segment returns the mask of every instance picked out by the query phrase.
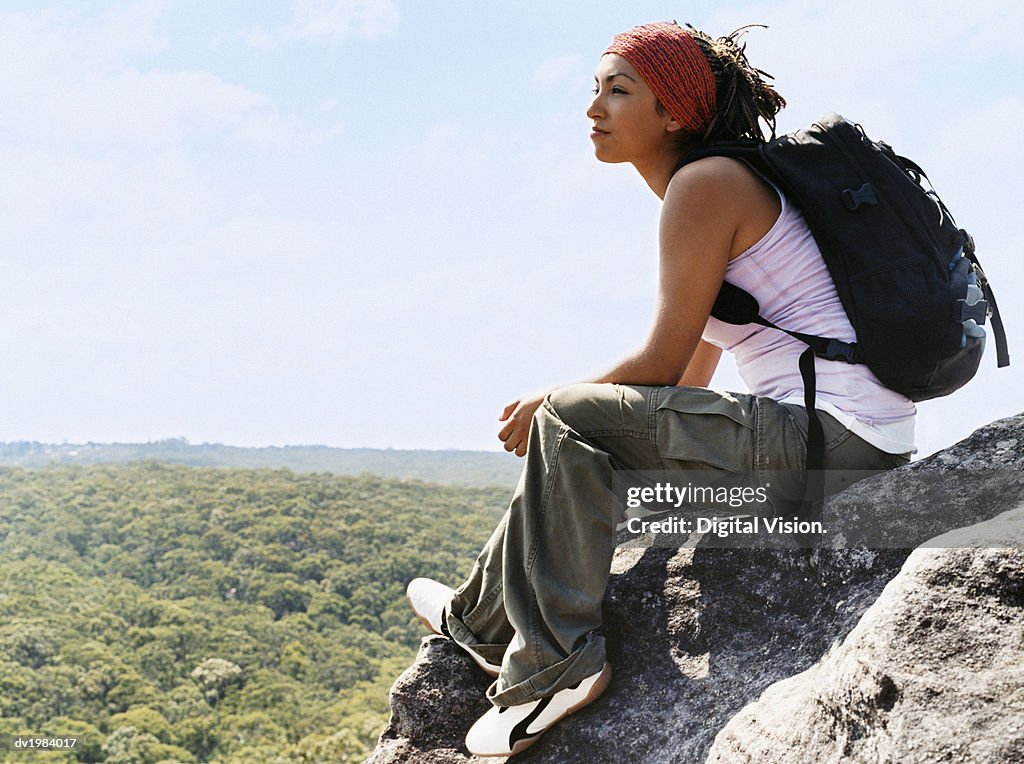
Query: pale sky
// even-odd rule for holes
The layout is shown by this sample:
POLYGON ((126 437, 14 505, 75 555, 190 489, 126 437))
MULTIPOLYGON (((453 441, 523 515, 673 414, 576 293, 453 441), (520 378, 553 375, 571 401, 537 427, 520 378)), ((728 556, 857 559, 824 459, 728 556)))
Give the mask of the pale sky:
MULTIPOLYGON (((988 421, 1024 410, 1024 254, 1014 227, 1024 213, 1023 9, 1016 0, 863 2, 415 2, 411 0, 47 2, 0 3, 0 203, 2 398, 0 441, 145 441, 173 437, 238 445, 314 444, 404 448, 497 448, 497 415, 515 397, 599 374, 641 344, 651 324, 655 286, 658 201, 629 166, 602 165, 593 158, 586 113, 596 61, 614 34, 638 23, 678 19, 720 36, 746 23, 767 24, 746 36, 750 61, 771 74, 790 105, 780 116, 780 130, 796 130, 827 111, 839 111, 923 165, 960 224, 972 232, 1001 304, 1016 365, 997 372, 992 346, 975 381, 953 397, 921 405, 918 429, 922 456, 951 443, 988 421)), ((734 371, 724 363, 714 385, 742 390, 734 371)))

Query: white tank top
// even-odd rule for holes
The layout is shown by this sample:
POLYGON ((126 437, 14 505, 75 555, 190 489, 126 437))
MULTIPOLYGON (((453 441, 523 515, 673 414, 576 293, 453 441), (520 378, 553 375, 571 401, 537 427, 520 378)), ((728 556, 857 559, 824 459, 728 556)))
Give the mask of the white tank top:
MULTIPOLYGON (((763 238, 728 264, 725 279, 748 292, 758 300, 761 315, 776 325, 795 331, 852 342, 856 338, 818 247, 801 213, 779 192, 782 209, 777 221, 763 238)), ((914 439, 915 406, 909 399, 882 385, 866 365, 816 359, 816 408, 826 411, 867 442, 888 453, 915 452, 914 439)), ((740 376, 753 394, 781 401, 803 404, 803 385, 797 362, 806 345, 781 331, 752 324, 739 326, 727 324, 711 317, 705 327, 704 340, 733 353, 740 376)))

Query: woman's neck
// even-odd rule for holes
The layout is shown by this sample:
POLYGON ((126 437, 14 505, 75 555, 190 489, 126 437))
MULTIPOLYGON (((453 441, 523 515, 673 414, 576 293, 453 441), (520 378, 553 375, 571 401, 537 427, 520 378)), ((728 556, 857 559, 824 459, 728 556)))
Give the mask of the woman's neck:
POLYGON ((664 199, 670 181, 679 165, 681 159, 694 148, 696 144, 690 143, 683 146, 675 143, 656 155, 651 156, 647 161, 633 161, 634 166, 650 188, 660 199, 664 199))

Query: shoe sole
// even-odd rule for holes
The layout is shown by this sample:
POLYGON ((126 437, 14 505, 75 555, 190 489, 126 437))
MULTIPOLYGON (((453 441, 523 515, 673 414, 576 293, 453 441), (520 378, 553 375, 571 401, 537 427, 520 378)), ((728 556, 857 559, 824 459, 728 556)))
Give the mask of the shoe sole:
MULTIPOLYGON (((499 671, 491 667, 490 664, 463 645, 456 640, 452 639, 452 641, 466 652, 467 654, 482 671, 493 679, 499 677, 499 671)), ((417 611, 411 599, 407 593, 406 597, 412 611, 417 619, 433 634, 444 636, 431 625, 428 620, 417 611)))
POLYGON ((604 693, 611 681, 612 675, 611 665, 606 662, 596 682, 588 693, 580 702, 566 710, 563 714, 555 719, 543 730, 535 736, 518 741, 512 748, 511 752, 495 754, 488 754, 488 756, 515 756, 539 741, 542 736, 556 724, 572 714, 593 702, 604 693))

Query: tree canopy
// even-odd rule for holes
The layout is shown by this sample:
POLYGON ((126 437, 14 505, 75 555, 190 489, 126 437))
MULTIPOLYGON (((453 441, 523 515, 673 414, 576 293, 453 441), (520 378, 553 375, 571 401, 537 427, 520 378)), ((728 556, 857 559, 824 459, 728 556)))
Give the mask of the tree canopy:
POLYGON ((404 601, 404 583, 419 574, 454 582, 462 579, 505 505, 508 489, 455 487, 375 477, 293 473, 287 470, 198 468, 146 462, 123 465, 0 469, 0 735, 78 736, 74 751, 42 754, 40 760, 99 762, 362 762, 388 717, 387 689, 409 662, 424 631, 404 601))

